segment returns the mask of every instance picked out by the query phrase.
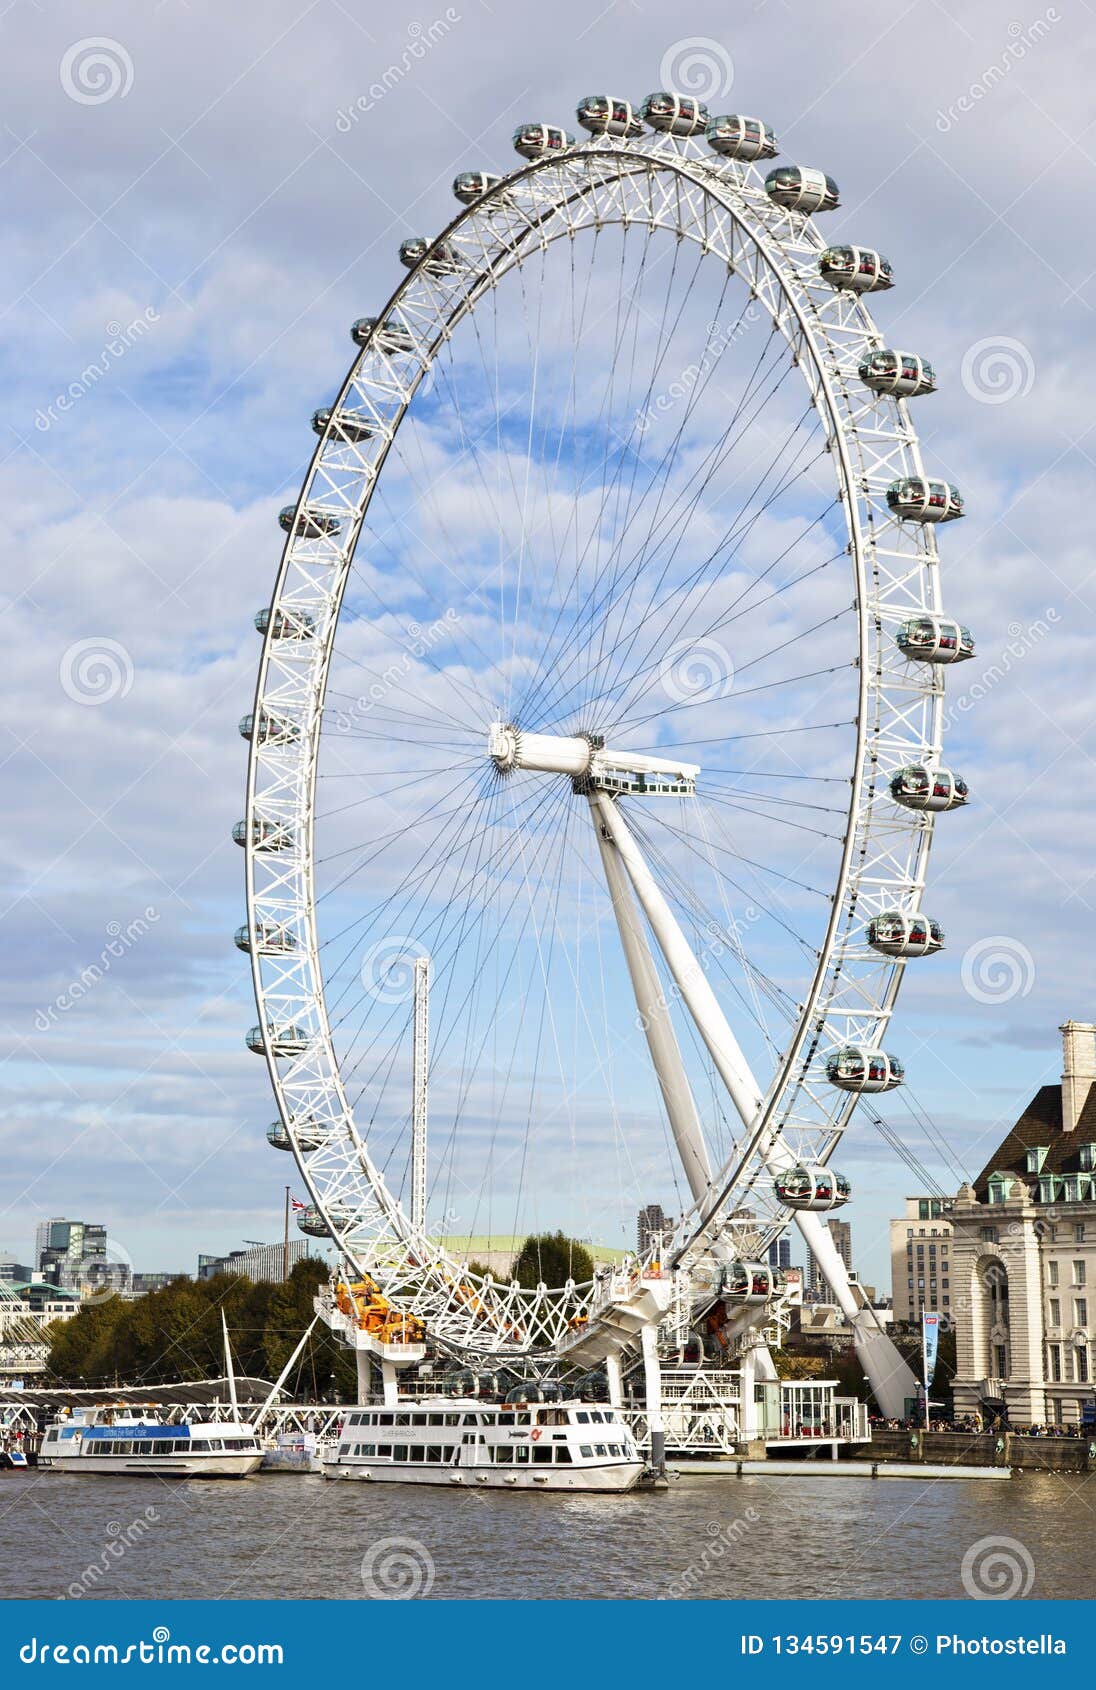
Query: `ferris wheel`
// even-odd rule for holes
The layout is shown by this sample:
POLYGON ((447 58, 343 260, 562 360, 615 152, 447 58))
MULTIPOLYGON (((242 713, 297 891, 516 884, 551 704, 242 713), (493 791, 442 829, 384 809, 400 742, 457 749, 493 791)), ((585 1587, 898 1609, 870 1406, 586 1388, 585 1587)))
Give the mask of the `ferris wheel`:
POLYGON ((815 222, 838 208, 838 187, 820 169, 778 164, 775 134, 758 119, 710 115, 696 98, 659 91, 640 107, 600 94, 578 105, 583 140, 547 123, 516 130, 517 169, 456 177, 457 215, 438 236, 403 241, 405 275, 377 314, 354 322, 351 369, 311 420, 319 440, 298 498, 279 517, 286 539, 270 604, 255 619, 263 640, 254 708, 240 726, 250 745, 246 815, 234 834, 247 853, 247 921, 236 942, 250 953, 259 1019, 247 1043, 265 1057, 279 1107, 270 1143, 294 1154, 310 1199, 298 1221, 458 1354, 558 1353, 599 1308, 591 1287, 525 1290, 467 1267, 478 1237, 554 1226, 610 1237, 654 1191, 681 1214, 657 1248, 662 1268, 713 1285, 755 1319, 780 1291, 766 1248, 793 1219, 848 1312, 865 1315, 820 1216, 850 1196, 830 1162, 859 1098, 903 1082, 889 1027, 904 966, 944 943, 922 897, 935 817, 967 802, 966 784, 942 760, 943 671, 974 648, 942 596, 935 527, 963 515, 959 492, 923 466, 909 406, 936 386, 929 361, 888 345, 865 301, 893 284, 890 263, 871 247, 828 244, 815 222), (412 983, 428 956, 431 979, 429 1178, 412 1165, 412 983))

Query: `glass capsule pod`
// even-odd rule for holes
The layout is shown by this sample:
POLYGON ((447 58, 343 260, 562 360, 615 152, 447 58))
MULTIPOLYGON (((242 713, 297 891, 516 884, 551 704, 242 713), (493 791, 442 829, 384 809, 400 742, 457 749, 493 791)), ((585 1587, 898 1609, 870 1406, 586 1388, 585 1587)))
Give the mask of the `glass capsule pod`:
MULTIPOLYGON (((285 825, 257 817, 252 820, 251 835, 251 843, 254 849, 266 852, 288 849, 292 842, 292 833, 285 825)), ((232 830, 232 838, 239 846, 244 847, 248 844, 248 826, 245 818, 236 823, 232 830)))
POLYGON ((334 415, 336 419, 332 432, 335 438, 350 443, 359 443, 372 437, 375 431, 372 421, 362 412, 348 411, 336 412, 333 407, 321 407, 312 414, 311 424, 313 431, 321 437, 326 433, 334 415))
POLYGON ((254 623, 256 630, 265 636, 269 632, 273 639, 300 639, 312 637, 315 629, 315 620, 310 614, 299 610, 271 609, 267 606, 255 614, 254 623))
POLYGON ((584 96, 577 106, 576 115, 579 125, 594 135, 607 135, 623 138, 631 138, 644 134, 644 125, 629 102, 604 94, 584 96))
MULTIPOLYGON (((319 1123, 311 1119, 294 1124, 294 1135, 297 1146, 303 1153, 309 1153, 321 1147, 326 1140, 327 1135, 319 1123)), ((269 1126, 265 1135, 270 1146, 281 1151, 291 1151, 294 1147, 284 1123, 279 1119, 269 1126)))
POLYGON ((241 737, 247 740, 254 738, 256 743, 274 745, 291 743, 299 738, 299 728, 297 724, 276 714, 260 709, 257 720, 253 712, 248 712, 240 719, 238 726, 241 737))
POLYGON ((767 1303, 785 1290, 785 1279, 780 1269, 761 1262, 736 1261, 725 1270, 720 1294, 724 1302, 741 1306, 759 1306, 767 1303))
POLYGON ((748 161, 775 156, 779 150, 775 134, 766 124, 755 118, 739 115, 726 115, 712 118, 706 129, 706 140, 713 151, 723 156, 748 161))
POLYGON ((663 90, 651 93, 643 103, 640 114, 641 118, 655 130, 677 136, 690 136, 707 127, 710 117, 707 106, 695 97, 663 90))
POLYGON ((561 127, 542 123, 528 123, 517 126, 513 134, 513 146, 518 153, 531 161, 535 161, 556 152, 560 152, 576 144, 574 137, 561 127))
POLYGON ((887 488, 886 497, 888 506, 898 519, 926 523, 948 522, 964 515, 964 503, 961 495, 955 486, 942 481, 918 477, 907 477, 895 481, 887 488))
POLYGON ((425 237, 415 236, 407 239, 401 243, 399 250, 400 261, 410 270, 421 264, 426 273, 434 275, 451 274, 460 268, 460 259, 454 249, 444 242, 431 243, 425 237))
POLYGON ((836 289, 862 293, 886 290, 894 286, 891 263, 876 250, 855 246, 833 246, 824 250, 819 259, 820 272, 824 280, 836 289))
POLYGON ((898 1059, 877 1048, 858 1045, 847 1045, 829 1056, 826 1062, 826 1076, 830 1083, 845 1091, 859 1093, 879 1093, 895 1089, 904 1079, 904 1068, 898 1059))
POLYGON ((484 171, 468 171, 458 174, 452 185, 454 195, 462 204, 470 205, 501 183, 502 176, 484 171))
POLYGON ((833 179, 819 170, 797 166, 781 166, 771 171, 765 180, 765 191, 773 202, 783 207, 805 213, 835 209, 839 203, 839 190, 833 179))
POLYGON ((969 790, 962 778, 947 769, 914 764, 898 770, 890 779, 889 788, 892 798, 902 807, 921 812, 945 812, 966 804, 969 797, 969 790))
POLYGON ((356 320, 352 326, 351 335, 356 344, 363 347, 372 342, 379 350, 389 353, 412 353, 416 350, 414 338, 408 330, 391 320, 383 322, 375 317, 364 317, 356 320))
MULTIPOLYGON (((309 1043, 307 1030, 293 1024, 277 1025, 272 1023, 267 1026, 267 1035, 272 1056, 287 1057, 303 1054, 309 1043)), ((256 1054, 264 1054, 266 1046, 262 1027, 256 1024, 248 1030, 245 1040, 248 1048, 256 1054)))
POLYGON ((269 955, 286 953, 295 949, 295 938, 285 926, 260 922, 255 925, 253 938, 251 928, 246 924, 240 926, 234 933, 234 943, 237 949, 248 954, 269 955))
POLYGON ((950 664, 972 658, 975 650, 973 637, 969 629, 948 618, 934 614, 924 614, 908 619, 900 625, 895 637, 897 646, 908 660, 929 663, 950 664))
POLYGON ((851 1196, 851 1186, 844 1176, 821 1164, 799 1164, 778 1175, 773 1183, 777 1200, 793 1209, 815 1212, 827 1211, 845 1204, 851 1196))
POLYGON ((882 912, 869 920, 866 931, 868 944, 880 954, 891 957, 917 958, 935 953, 944 947, 944 934, 940 924, 920 912, 904 912, 891 910, 882 912))
POLYGON ((880 349, 871 353, 861 360, 858 369, 859 379, 874 392, 904 397, 920 396, 934 392, 937 384, 933 366, 927 361, 913 354, 891 349, 880 349))
POLYGON ((355 1213, 348 1205, 333 1202, 328 1204, 329 1224, 316 1206, 310 1205, 296 1215, 296 1223, 299 1230, 309 1236, 323 1237, 341 1234, 351 1230, 355 1223, 355 1213))
POLYGON ((293 533, 300 537, 311 539, 338 534, 341 525, 338 518, 315 507, 289 505, 279 512, 279 524, 286 533, 293 533))

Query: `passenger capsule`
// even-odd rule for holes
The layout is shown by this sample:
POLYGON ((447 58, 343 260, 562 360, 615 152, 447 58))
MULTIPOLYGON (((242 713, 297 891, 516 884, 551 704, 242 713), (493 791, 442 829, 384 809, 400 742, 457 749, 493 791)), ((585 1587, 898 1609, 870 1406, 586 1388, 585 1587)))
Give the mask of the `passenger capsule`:
MULTIPOLYGON (((307 1118, 298 1123, 294 1122, 293 1135, 298 1149, 307 1154, 321 1147, 328 1135, 321 1125, 312 1118, 307 1118)), ((292 1151, 294 1143, 283 1123, 280 1119, 271 1124, 266 1133, 267 1142, 273 1148, 284 1151, 292 1151)))
MULTIPOLYGON (((285 825, 261 818, 255 817, 252 822, 251 833, 251 843, 254 850, 266 852, 280 851, 289 848, 292 843, 292 833, 285 825)), ((241 820, 235 824, 232 830, 232 839, 242 847, 248 845, 248 829, 246 820, 241 820)))
POLYGON ((836 246, 827 248, 819 257, 819 266, 822 278, 836 289, 861 293, 887 290, 893 286, 892 268, 890 262, 875 250, 854 246, 836 246))
POLYGON ((576 115, 579 125, 594 135, 606 135, 622 138, 631 138, 644 134, 644 125, 629 102, 604 94, 585 96, 578 104, 576 115))
POLYGON ((301 639, 311 637, 315 630, 315 620, 310 614, 296 609, 277 609, 273 611, 268 606, 255 614, 254 627, 264 636, 269 632, 272 639, 301 639))
POLYGON ((449 275, 460 269, 460 259, 454 249, 445 242, 430 243, 425 237, 415 236, 402 242, 399 249, 399 259, 409 270, 421 266, 426 273, 433 275, 449 275))
POLYGON ((267 955, 281 954, 295 950, 296 941, 289 929, 279 924, 258 922, 255 926, 253 936, 251 928, 246 924, 239 927, 234 933, 234 945, 240 950, 248 954, 267 955))
POLYGON ((245 1040, 248 1048, 256 1054, 264 1054, 268 1041, 271 1054, 278 1059, 301 1055, 308 1049, 309 1037, 305 1029, 293 1024, 278 1024, 270 1023, 267 1027, 265 1041, 263 1028, 257 1024, 248 1030, 245 1040))
POLYGON ((844 1176, 821 1164, 800 1164, 778 1175, 773 1184, 778 1201, 794 1209, 813 1212, 826 1211, 844 1205, 851 1196, 851 1186, 844 1176))
POLYGON ((338 534, 341 525, 338 518, 315 507, 306 505, 301 507, 290 505, 282 509, 279 514, 279 524, 286 533, 292 533, 299 537, 311 539, 338 534))
POLYGON ((972 658, 975 650, 974 641, 969 629, 945 617, 933 614, 925 614, 908 619, 900 625, 895 637, 897 646, 908 660, 929 663, 950 664, 972 658))
POLYGON ((297 1214, 297 1227, 305 1234, 315 1237, 338 1236, 352 1229, 356 1220, 355 1214, 349 1205, 332 1202, 327 1205, 327 1213, 330 1218, 330 1226, 317 1206, 309 1206, 297 1214))
POLYGON ((921 396, 936 391, 936 380, 933 366, 927 361, 915 355, 890 349, 880 349, 869 354, 858 364, 859 379, 875 392, 903 397, 921 396))
POLYGON ((870 919, 867 925, 867 940, 869 945, 880 954, 891 957, 917 958, 933 954, 944 947, 944 934, 940 924, 919 912, 892 911, 883 912, 870 919))
POLYGON ((758 119, 739 115, 713 117, 706 128, 706 139, 711 149, 722 156, 747 161, 773 157, 779 150, 777 140, 772 130, 758 119))
POLYGON ((378 349, 387 353, 411 353, 415 351, 415 342, 410 332, 390 319, 384 322, 375 317, 364 317, 356 320, 352 326, 351 335, 356 344, 363 347, 371 343, 378 349))
POLYGON ((514 132, 512 139, 515 150, 529 160, 535 161, 554 153, 560 152, 576 144, 575 138, 561 127, 540 123, 521 124, 514 132))
POLYGON ((830 1055, 826 1063, 826 1076, 830 1083, 845 1091, 859 1093, 878 1093, 895 1089, 904 1079, 904 1070, 899 1060, 877 1048, 855 1045, 848 1045, 830 1055))
POLYGON ((796 166, 781 166, 771 171, 765 180, 765 191, 776 204, 806 214, 818 211, 835 209, 839 203, 839 190, 832 178, 818 170, 796 166))
POLYGON ((887 488, 886 497, 889 509, 901 520, 928 523, 946 522, 960 518, 964 513, 963 499, 956 487, 943 481, 926 479, 921 477, 909 477, 895 481, 887 488))
POLYGON ((965 782, 949 770, 918 765, 903 767, 893 775, 889 784, 890 793, 897 804, 912 810, 926 812, 943 812, 962 806, 968 801, 969 791, 965 782))
POLYGON ((640 117, 655 130, 677 136, 690 136, 705 128, 710 120, 707 106, 695 97, 664 90, 651 93, 641 107, 640 117))
POLYGON ((461 172, 455 179, 452 185, 455 197, 463 204, 470 205, 501 183, 502 176, 482 171, 461 172))
POLYGON ((745 1306, 758 1306, 768 1303, 785 1289, 785 1278, 779 1269, 763 1263, 736 1261, 725 1270, 720 1294, 724 1302, 745 1306))
POLYGON ((241 718, 238 725, 240 736, 247 740, 254 740, 256 744, 283 745, 296 741, 299 737, 299 726, 285 717, 260 709, 257 718, 251 711, 241 718))
POLYGON ((314 432, 321 437, 327 432, 334 416, 335 421, 331 431, 334 438, 349 443, 359 443, 372 437, 376 431, 372 421, 363 412, 349 411, 337 411, 331 407, 322 407, 313 413, 311 423, 314 432))

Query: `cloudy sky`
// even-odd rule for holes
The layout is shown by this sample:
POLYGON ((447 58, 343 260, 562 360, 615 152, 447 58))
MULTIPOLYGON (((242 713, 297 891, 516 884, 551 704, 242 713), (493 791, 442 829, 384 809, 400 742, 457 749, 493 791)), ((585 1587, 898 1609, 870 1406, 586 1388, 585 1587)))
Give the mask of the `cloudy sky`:
MULTIPOLYGON (((1096 1016, 1089 947, 1096 939, 1096 870, 1088 833, 1096 796, 1090 644, 1096 581, 1088 502, 1096 429, 1089 403, 1096 255, 1085 215, 1096 185, 1089 76, 1094 8, 1080 0, 1024 9, 993 3, 767 0, 739 8, 621 3, 354 7, 331 0, 237 8, 190 2, 37 6, 16 0, 5 13, 8 60, 19 65, 4 110, 3 492, 6 511, 5 623, 2 1163, 0 1249, 27 1261, 35 1221, 51 1213, 101 1220, 138 1268, 192 1268, 196 1254, 278 1235, 286 1168, 262 1140, 272 1110, 264 1073, 240 1042, 253 1013, 248 975, 230 941, 242 907, 241 858, 229 831, 241 812, 245 754, 235 724, 249 704, 258 647, 250 617, 267 598, 278 553, 277 511, 297 488, 312 445, 306 419, 346 370, 349 323, 391 292, 401 239, 448 222, 458 168, 509 168, 511 128, 526 116, 572 124, 576 97, 600 87, 638 101, 701 54, 721 65, 726 109, 758 114, 776 127, 784 156, 826 168, 844 191, 828 233, 881 247, 900 276, 877 314, 895 343, 932 358, 941 388, 916 414, 927 459, 964 489, 970 515, 942 536, 949 606, 974 628, 979 657, 953 676, 949 759, 970 781, 974 802, 938 832, 926 905, 948 930, 947 953, 909 972, 892 1034, 917 1096, 966 1168, 976 1171, 1035 1088, 1058 1074, 1057 1024, 1096 1016), (104 977, 75 1003, 68 986, 95 963, 104 977)), ((851 1216, 864 1273, 885 1283, 883 1224, 912 1177, 859 1127, 844 1160, 868 1191, 851 1216)), ((947 1187, 955 1179, 897 1106, 889 1114, 947 1187)))

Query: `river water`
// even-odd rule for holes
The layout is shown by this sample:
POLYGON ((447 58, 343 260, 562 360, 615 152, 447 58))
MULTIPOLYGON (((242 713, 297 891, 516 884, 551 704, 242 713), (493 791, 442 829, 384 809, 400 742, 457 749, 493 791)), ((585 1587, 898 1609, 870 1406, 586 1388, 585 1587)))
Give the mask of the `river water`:
POLYGON ((238 1481, 185 1481, 0 1472, 0 1532, 4 1596, 71 1599, 300 1598, 352 1600, 401 1589, 432 1598, 777 1598, 840 1599, 965 1598, 972 1583, 1035 1598, 1092 1598, 1096 1593, 1096 1558, 1089 1552, 1096 1516, 1096 1476, 1025 1475, 1011 1481, 687 1476, 666 1491, 618 1497, 485 1494, 415 1486, 335 1484, 313 1476, 273 1475, 238 1481))

